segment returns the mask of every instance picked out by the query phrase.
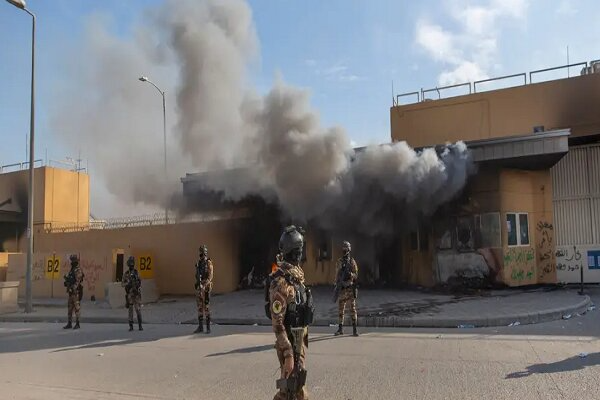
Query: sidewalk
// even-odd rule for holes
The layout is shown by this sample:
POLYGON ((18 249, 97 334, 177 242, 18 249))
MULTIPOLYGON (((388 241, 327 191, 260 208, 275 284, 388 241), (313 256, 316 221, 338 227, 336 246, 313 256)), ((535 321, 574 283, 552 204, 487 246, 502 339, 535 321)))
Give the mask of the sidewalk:
MULTIPOLYGON (((542 289, 520 290, 500 290, 488 292, 485 296, 469 296, 457 297, 452 295, 400 290, 360 290, 358 301, 359 326, 394 327, 460 327, 506 326, 513 323, 526 324, 545 322, 585 313, 591 305, 590 296, 580 296, 575 289, 564 288, 553 290, 542 289)), ((260 290, 247 290, 212 297, 211 308, 214 322, 218 324, 269 325, 270 321, 264 315, 264 292, 260 290)), ((158 302, 144 305, 142 311, 146 323, 178 324, 197 324, 195 299, 191 297, 163 297, 158 302)), ((34 313, 26 314, 22 311, 16 313, 0 315, 0 322, 62 322, 66 320, 66 299, 34 299, 34 313)), ((124 308, 112 309, 104 302, 84 302, 82 304, 82 323, 127 323, 127 312, 124 308)), ((316 309, 315 325, 327 326, 337 323, 337 305, 331 301, 332 288, 328 287, 313 288, 316 309)))

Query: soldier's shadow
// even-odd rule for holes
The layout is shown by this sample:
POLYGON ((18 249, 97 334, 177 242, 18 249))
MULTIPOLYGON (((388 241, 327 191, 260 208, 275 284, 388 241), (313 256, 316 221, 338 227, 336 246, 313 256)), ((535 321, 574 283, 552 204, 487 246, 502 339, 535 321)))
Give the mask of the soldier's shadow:
MULTIPOLYGON (((262 345, 242 348, 231 350, 231 351, 215 353, 207 355, 206 357, 216 357, 229 355, 234 354, 247 354, 257 352, 268 351, 274 349, 274 344, 270 344, 266 345, 262 345)), ((330 334, 326 336, 321 336, 314 338, 309 338, 309 348, 311 343, 329 340, 336 338, 330 334)))
POLYGON ((584 357, 576 356, 555 362, 551 363, 542 363, 530 365, 523 371, 514 372, 507 375, 505 379, 523 378, 535 374, 544 374, 580 370, 586 367, 595 366, 600 364, 600 353, 593 353, 584 357))

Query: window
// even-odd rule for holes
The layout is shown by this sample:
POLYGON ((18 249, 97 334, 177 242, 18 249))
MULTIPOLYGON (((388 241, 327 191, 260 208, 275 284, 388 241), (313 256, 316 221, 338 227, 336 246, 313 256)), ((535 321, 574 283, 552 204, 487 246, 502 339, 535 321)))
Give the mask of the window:
POLYGON ((524 213, 507 213, 506 216, 507 230, 508 242, 508 246, 524 246, 529 245, 528 216, 528 214, 524 213))
MULTIPOLYGON (((480 241, 481 239, 480 247, 487 248, 497 248, 501 247, 501 231, 500 214, 496 212, 486 213, 480 215, 479 227, 480 233, 480 241)), ((522 214, 526 217, 528 215, 522 214)))

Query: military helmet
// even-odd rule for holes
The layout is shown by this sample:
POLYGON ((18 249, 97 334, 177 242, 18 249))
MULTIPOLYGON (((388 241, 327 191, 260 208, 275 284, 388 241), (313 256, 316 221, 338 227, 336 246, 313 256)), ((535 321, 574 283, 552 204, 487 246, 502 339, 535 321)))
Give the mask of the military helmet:
POLYGON ((346 241, 343 241, 342 244, 342 249, 344 253, 349 253, 351 250, 351 246, 350 242, 346 241))
POLYGON ((134 256, 130 256, 127 261, 127 266, 130 267, 135 266, 135 260, 134 256))
POLYGON ((80 262, 79 261, 79 258, 77 254, 71 254, 69 257, 69 259, 71 263, 71 264, 76 263, 80 262))
POLYGON ((280 238, 279 243, 279 250, 284 256, 296 250, 301 252, 304 244, 304 239, 302 233, 293 225, 286 227, 280 238))
POLYGON ((208 255, 208 250, 207 246, 203 244, 199 248, 199 253, 206 256, 208 255))

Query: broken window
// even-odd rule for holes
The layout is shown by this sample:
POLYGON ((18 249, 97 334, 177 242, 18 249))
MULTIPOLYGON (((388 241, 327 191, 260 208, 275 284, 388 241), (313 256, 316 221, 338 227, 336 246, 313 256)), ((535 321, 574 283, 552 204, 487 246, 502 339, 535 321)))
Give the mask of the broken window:
POLYGON ((465 216, 463 217, 458 217, 457 220, 456 232, 457 242, 457 250, 462 251, 470 251, 474 249, 474 243, 473 226, 474 218, 471 216, 465 216))
POLYGON ((480 215, 479 221, 480 243, 480 247, 485 248, 497 248, 501 247, 501 234, 500 213, 496 212, 486 213, 480 215))
POLYGON ((528 213, 507 213, 506 216, 507 230, 508 246, 524 246, 529 245, 528 218, 528 213))

